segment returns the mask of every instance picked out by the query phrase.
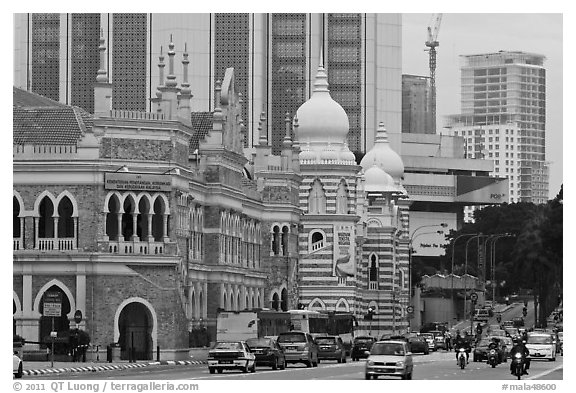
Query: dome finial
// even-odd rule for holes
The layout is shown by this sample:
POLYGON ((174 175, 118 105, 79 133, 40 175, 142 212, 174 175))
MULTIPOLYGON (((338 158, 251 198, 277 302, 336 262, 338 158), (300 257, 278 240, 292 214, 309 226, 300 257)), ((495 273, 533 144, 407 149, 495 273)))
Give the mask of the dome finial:
POLYGON ((321 46, 320 51, 320 59, 315 81, 314 84, 314 93, 319 92, 329 92, 328 77, 324 65, 323 54, 323 50, 321 46))

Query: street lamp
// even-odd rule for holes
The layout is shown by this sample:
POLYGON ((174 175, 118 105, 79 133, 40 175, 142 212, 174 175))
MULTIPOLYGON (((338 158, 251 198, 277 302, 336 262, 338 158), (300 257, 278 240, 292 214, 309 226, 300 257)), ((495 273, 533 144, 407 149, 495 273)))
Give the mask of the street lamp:
POLYGON ((452 244, 452 248, 451 269, 451 300, 452 306, 453 308, 454 298, 454 269, 455 249, 455 244, 458 239, 462 237, 469 236, 474 236, 479 234, 473 234, 467 233, 469 234, 462 234, 453 239, 452 244))
MULTIPOLYGON (((408 282, 408 300, 411 304, 412 294, 412 245, 417 231, 424 228, 435 227, 439 226, 445 228, 449 225, 446 223, 439 223, 441 224, 423 225, 418 227, 413 231, 409 241, 409 251, 408 282)), ((411 331, 411 321, 409 318, 408 323, 408 331, 411 331)))

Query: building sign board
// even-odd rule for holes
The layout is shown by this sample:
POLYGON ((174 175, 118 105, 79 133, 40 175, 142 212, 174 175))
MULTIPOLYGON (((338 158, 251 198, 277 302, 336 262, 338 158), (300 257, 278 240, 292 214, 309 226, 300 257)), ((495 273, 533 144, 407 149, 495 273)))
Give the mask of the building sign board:
POLYGON ((59 292, 48 292, 44 295, 43 308, 43 316, 48 317, 61 317, 62 309, 62 294, 59 292))
POLYGON ((171 191, 172 187, 171 179, 171 175, 140 174, 138 173, 105 173, 105 189, 110 190, 134 190, 159 192, 164 191, 171 191))

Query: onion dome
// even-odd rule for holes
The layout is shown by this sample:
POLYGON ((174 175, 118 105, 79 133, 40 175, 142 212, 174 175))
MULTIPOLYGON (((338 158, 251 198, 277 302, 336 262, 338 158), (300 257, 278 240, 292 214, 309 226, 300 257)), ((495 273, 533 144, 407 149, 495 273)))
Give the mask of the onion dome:
POLYGON ((365 183, 364 190, 367 192, 398 192, 398 189, 392 177, 378 166, 375 164, 365 171, 364 175, 365 179, 365 183))
POLYGON ((348 149, 344 149, 340 151, 340 160, 342 161, 356 163, 356 158, 353 152, 352 152, 348 149))
POLYGON ((299 123, 298 137, 301 144, 308 142, 315 143, 342 143, 346 140, 349 129, 349 121, 346 113, 342 106, 332 99, 328 87, 328 79, 321 55, 320 63, 317 73, 313 92, 310 98, 306 102, 301 105, 297 111, 297 116, 299 123))
POLYGON ((383 122, 380 121, 374 145, 371 150, 366 153, 360 164, 365 170, 375 164, 377 166, 395 179, 401 179, 404 174, 404 166, 401 158, 390 146, 387 135, 387 132, 383 122))

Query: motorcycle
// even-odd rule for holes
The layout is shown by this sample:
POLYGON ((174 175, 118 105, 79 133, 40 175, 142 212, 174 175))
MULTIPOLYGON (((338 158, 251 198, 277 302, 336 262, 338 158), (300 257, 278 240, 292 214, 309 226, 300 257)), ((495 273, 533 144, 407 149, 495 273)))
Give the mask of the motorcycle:
POLYGON ((520 380, 522 375, 523 375, 524 364, 524 360, 522 354, 518 353, 516 353, 513 358, 512 361, 512 369, 515 376, 517 376, 517 379, 520 380))
POLYGON ((491 365, 492 368, 495 368, 497 364, 498 366, 499 361, 499 357, 497 351, 494 349, 490 349, 488 356, 488 364, 491 365))
POLYGON ((460 348, 459 350, 458 359, 458 364, 462 370, 463 369, 464 369, 466 365, 466 351, 464 348, 460 348))

